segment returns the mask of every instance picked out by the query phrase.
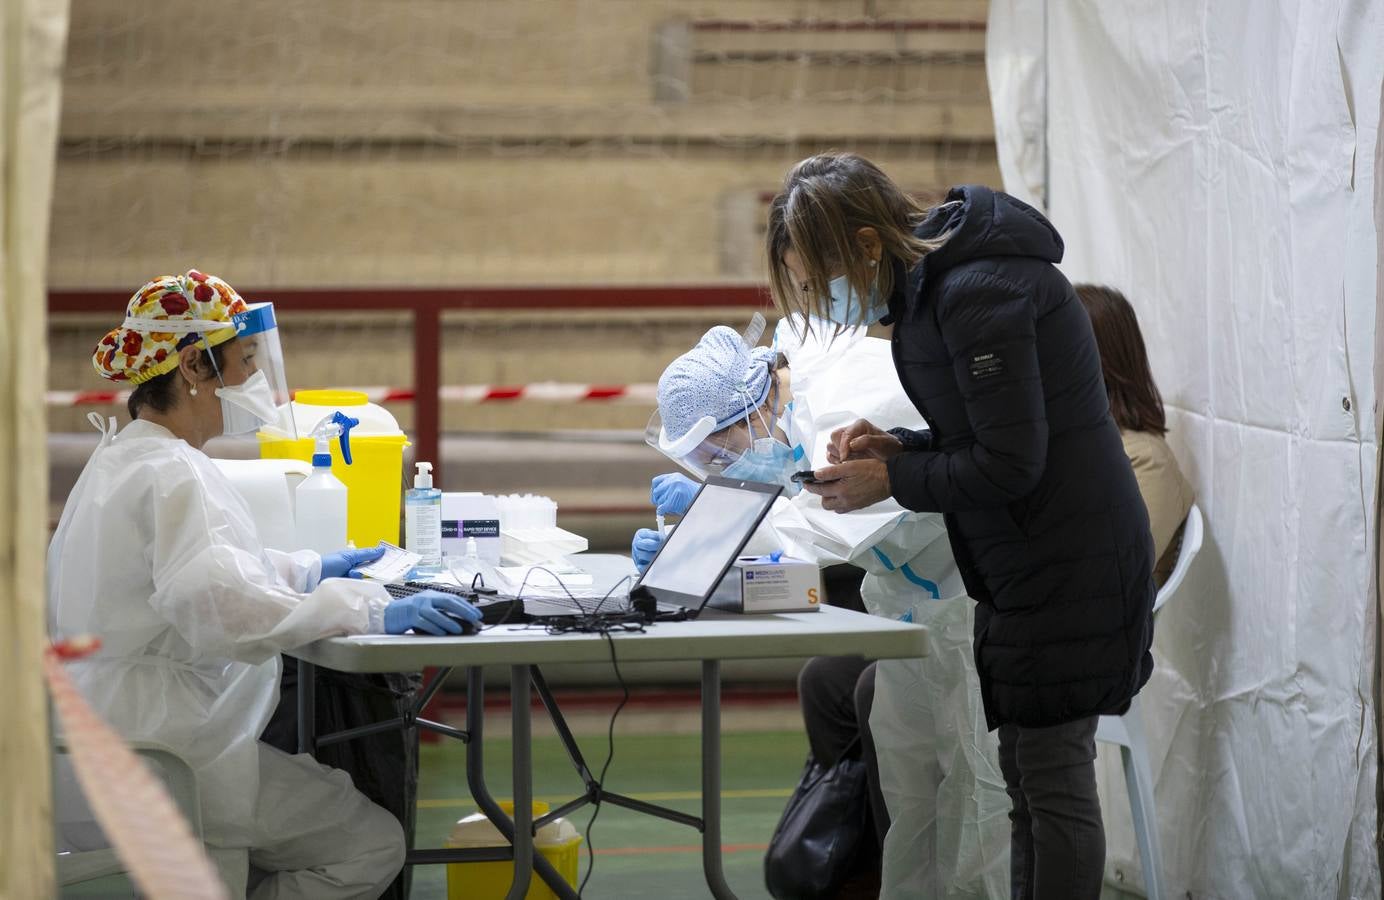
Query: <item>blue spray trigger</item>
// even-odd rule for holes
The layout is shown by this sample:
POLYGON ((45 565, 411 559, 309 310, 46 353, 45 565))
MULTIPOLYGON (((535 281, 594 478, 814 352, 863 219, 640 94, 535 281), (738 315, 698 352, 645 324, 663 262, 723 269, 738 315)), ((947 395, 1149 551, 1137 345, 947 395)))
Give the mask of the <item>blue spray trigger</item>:
POLYGON ((348 465, 352 465, 352 457, 349 440, 350 430, 360 424, 360 419, 350 417, 338 410, 331 418, 332 422, 340 426, 340 433, 338 438, 344 462, 348 465))

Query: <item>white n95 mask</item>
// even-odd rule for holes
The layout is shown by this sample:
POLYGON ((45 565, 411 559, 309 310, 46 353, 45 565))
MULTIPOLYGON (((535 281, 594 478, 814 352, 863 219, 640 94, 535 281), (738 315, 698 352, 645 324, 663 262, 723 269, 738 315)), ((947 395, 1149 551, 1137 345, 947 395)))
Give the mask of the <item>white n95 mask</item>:
POLYGON ((243 384, 218 387, 214 392, 221 400, 224 435, 235 435, 252 433, 264 425, 277 423, 279 416, 279 411, 267 377, 263 371, 256 371, 243 384))

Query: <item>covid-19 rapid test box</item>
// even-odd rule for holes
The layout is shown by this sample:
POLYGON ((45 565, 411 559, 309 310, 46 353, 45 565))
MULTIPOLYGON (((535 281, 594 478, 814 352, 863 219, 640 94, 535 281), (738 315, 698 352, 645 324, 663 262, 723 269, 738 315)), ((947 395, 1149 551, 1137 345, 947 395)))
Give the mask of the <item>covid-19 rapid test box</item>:
POLYGON ((467 538, 476 538, 477 554, 482 560, 496 565, 500 563, 501 547, 499 509, 495 497, 477 492, 443 492, 441 507, 442 549, 446 558, 461 558, 466 550, 467 538))
POLYGON ((724 610, 745 613, 768 613, 816 611, 823 598, 820 570, 815 564, 783 556, 775 561, 768 557, 749 556, 737 559, 720 583, 709 601, 710 606, 724 610))

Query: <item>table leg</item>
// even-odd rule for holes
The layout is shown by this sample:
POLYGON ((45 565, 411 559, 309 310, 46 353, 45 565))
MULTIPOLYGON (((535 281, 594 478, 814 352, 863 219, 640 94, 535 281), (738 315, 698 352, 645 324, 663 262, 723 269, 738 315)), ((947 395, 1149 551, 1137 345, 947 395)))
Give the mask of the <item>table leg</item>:
POLYGON ((713 896, 719 900, 736 900, 724 877, 721 843, 721 770, 720 665, 719 660, 704 660, 702 664, 701 698, 702 702, 702 807, 703 829, 703 861, 705 877, 713 896))
MULTIPOLYGON (((491 795, 484 776, 484 686, 483 669, 479 666, 467 668, 467 732, 471 738, 466 746, 466 764, 468 789, 480 808, 506 839, 517 849, 516 823, 505 815, 491 795)), ((539 876, 554 894, 563 900, 577 900, 576 892, 544 856, 531 854, 533 867, 539 876)), ((524 741, 523 755, 530 775, 525 784, 531 785, 531 738, 524 741)), ((526 693, 523 708, 526 723, 530 720, 526 693)), ((531 814, 528 833, 532 834, 531 814)), ((516 776, 520 767, 515 766, 516 776)), ((525 733, 530 730, 526 724, 525 733)))
POLYGON ((299 658, 297 665, 297 707, 298 729, 298 752, 312 754, 315 750, 316 741, 315 722, 315 665, 299 658))
POLYGON ((533 871, 532 784, 530 685, 528 665, 513 665, 511 669, 512 751, 512 767, 514 810, 514 876, 507 900, 523 900, 528 890, 533 871))

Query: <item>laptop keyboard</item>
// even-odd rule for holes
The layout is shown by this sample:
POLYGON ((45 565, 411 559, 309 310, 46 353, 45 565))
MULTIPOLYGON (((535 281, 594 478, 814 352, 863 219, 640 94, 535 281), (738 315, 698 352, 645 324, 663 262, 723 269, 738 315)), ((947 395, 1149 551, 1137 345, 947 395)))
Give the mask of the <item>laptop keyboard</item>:
MULTIPOLYGON (((512 600, 508 598, 478 597, 469 590, 452 585, 412 581, 403 583, 389 583, 382 585, 392 598, 398 599, 412 596, 424 590, 435 590, 462 598, 481 609, 485 624, 522 622, 529 618, 541 618, 549 616, 569 616, 622 611, 630 608, 628 596, 613 596, 603 601, 599 598, 579 599, 564 597, 528 598, 523 600, 523 617, 511 612, 512 600)), ((679 619, 687 616, 686 608, 678 604, 659 601, 656 606, 659 618, 665 620, 679 619)))
POLYGON ((480 595, 453 585, 418 582, 388 583, 382 585, 392 598, 400 599, 412 596, 424 590, 432 590, 458 597, 467 601, 482 612, 482 624, 517 623, 524 621, 525 617, 513 609, 515 603, 512 599, 480 595))

